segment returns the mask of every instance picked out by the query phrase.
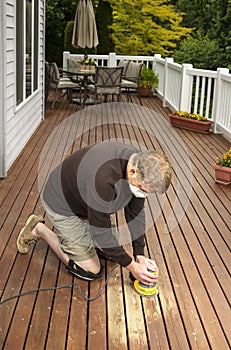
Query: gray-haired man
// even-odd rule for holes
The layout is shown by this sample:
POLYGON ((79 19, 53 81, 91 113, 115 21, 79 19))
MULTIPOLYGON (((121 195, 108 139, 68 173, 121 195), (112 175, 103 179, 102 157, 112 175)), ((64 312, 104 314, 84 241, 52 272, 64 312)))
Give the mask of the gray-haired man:
POLYGON ((100 253, 128 269, 134 278, 148 285, 155 283, 158 277, 149 272, 157 269, 156 263, 144 256, 144 241, 145 225, 144 202, 148 194, 156 192, 162 193, 166 191, 171 181, 171 166, 166 156, 156 151, 140 151, 130 145, 114 142, 103 142, 80 149, 67 158, 56 168, 51 173, 44 188, 43 197, 44 207, 50 220, 55 228, 55 232, 51 231, 45 224, 42 216, 38 214, 32 214, 27 220, 17 239, 17 246, 20 253, 27 253, 32 240, 44 239, 63 262, 71 273, 78 277, 88 280, 92 280, 102 275, 102 267, 98 257, 100 253), (125 250, 118 242, 111 218, 112 214, 117 212, 124 208, 125 218, 130 231, 133 250, 133 257, 129 256, 125 250))

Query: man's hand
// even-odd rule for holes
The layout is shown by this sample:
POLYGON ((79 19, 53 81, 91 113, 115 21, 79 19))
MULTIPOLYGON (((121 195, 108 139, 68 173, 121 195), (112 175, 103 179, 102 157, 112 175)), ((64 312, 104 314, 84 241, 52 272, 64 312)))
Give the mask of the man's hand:
POLYGON ((137 255, 139 256, 136 256, 136 261, 141 264, 144 264, 148 270, 154 271, 157 273, 157 277, 158 275, 159 270, 157 265, 155 261, 145 257, 146 256, 141 255, 137 255))
POLYGON ((127 267, 127 268, 137 280, 147 285, 151 285, 158 281, 158 269, 156 264, 154 261, 144 257, 145 256, 137 256, 137 263, 133 260, 127 267), (157 275, 155 275, 151 272, 147 270, 156 271, 157 271, 157 275))

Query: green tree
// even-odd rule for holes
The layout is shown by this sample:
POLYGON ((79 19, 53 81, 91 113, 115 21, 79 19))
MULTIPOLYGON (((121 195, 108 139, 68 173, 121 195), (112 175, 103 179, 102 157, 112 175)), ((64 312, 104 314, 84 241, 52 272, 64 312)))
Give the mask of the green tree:
POLYGON ((53 61, 57 62, 58 66, 62 64, 62 53, 64 49, 64 37, 65 29, 67 22, 74 19, 77 3, 77 1, 65 0, 46 0, 46 56, 46 60, 51 62, 53 61))
POLYGON ((186 63, 191 63, 195 68, 215 70, 217 67, 219 60, 219 56, 220 52, 218 44, 216 40, 210 40, 207 35, 205 37, 202 31, 197 31, 194 36, 190 36, 185 39, 181 42, 178 50, 173 53, 173 57, 175 61, 181 64, 186 63))
POLYGON ((229 0, 218 0, 217 2, 216 13, 216 21, 214 26, 214 30, 212 30, 209 34, 211 38, 216 38, 217 41, 221 52, 219 56, 220 57, 219 62, 219 66, 222 67, 226 67, 230 69, 231 69, 231 1, 229 0))
POLYGON ((99 44, 97 47, 97 53, 102 54, 108 54, 109 52, 113 52, 115 47, 111 36, 111 31, 110 27, 111 27, 113 21, 111 4, 107 1, 99 0, 99 3, 96 10, 96 21, 98 34, 99 44))
POLYGON ((191 32, 191 29, 182 27, 183 14, 175 12, 173 5, 169 4, 169 1, 151 0, 110 0, 113 10, 112 38, 115 44, 115 51, 119 54, 142 55, 150 55, 155 53, 159 53, 163 55, 169 55, 174 51, 177 41, 186 36, 191 32))
MULTIPOLYGON (((204 67, 202 68, 213 69, 219 67, 226 67, 230 68, 231 56, 231 0, 172 0, 171 3, 175 5, 175 10, 186 12, 182 24, 187 27, 195 27, 195 32, 190 40, 191 44, 195 39, 195 46, 200 40, 202 36, 206 37, 208 41, 210 40, 212 44, 206 43, 208 51, 206 56, 201 54, 202 46, 200 51, 199 51, 201 58, 200 66, 203 66, 203 58, 204 60, 204 67), (207 55, 211 55, 211 66, 207 59, 207 55), (215 54, 214 49, 217 45, 217 51, 215 54), (197 38, 197 32, 201 36, 197 38)), ((188 48, 189 42, 184 41, 174 54, 175 58, 180 56, 183 60, 185 50, 185 60, 188 56, 188 48)), ((199 58, 195 57, 197 64, 199 58)))
POLYGON ((176 10, 184 12, 185 14, 182 24, 187 27, 193 27, 197 29, 201 29, 205 32, 208 32, 209 28, 214 28, 214 22, 216 18, 216 9, 218 0, 177 0, 179 1, 174 1, 176 10))

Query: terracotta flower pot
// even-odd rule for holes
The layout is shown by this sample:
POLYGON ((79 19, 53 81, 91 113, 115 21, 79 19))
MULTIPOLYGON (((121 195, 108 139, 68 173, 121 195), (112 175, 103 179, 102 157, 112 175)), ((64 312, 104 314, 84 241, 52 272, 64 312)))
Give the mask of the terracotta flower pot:
POLYGON ((203 133, 208 133, 210 132, 211 124, 212 126, 213 121, 207 120, 209 121, 202 121, 186 118, 180 117, 176 115, 170 114, 169 114, 171 126, 178 127, 186 129, 203 133))
POLYGON ((215 170, 215 182, 220 184, 227 185, 231 184, 231 168, 223 166, 221 166, 217 164, 213 164, 212 166, 215 170))
POLYGON ((150 87, 146 87, 140 86, 139 89, 139 93, 141 97, 149 97, 151 96, 152 88, 150 87))

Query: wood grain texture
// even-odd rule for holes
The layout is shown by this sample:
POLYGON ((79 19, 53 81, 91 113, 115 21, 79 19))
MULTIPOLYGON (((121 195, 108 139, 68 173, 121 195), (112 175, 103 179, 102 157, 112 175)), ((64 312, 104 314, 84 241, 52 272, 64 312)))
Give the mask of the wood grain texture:
MULTIPOLYGON (((168 118, 169 110, 163 108, 157 97, 143 99, 143 108, 138 103, 137 97, 133 96, 133 103, 128 103, 123 95, 124 104, 110 103, 89 107, 79 110, 77 105, 69 104, 65 98, 57 101, 55 110, 50 110, 51 99, 48 98, 45 121, 40 125, 11 168, 7 178, 0 181, 0 293, 2 301, 23 292, 39 288, 50 288, 67 284, 65 289, 35 292, 14 299, 0 305, 0 347, 5 350, 18 349, 33 349, 122 350, 186 350, 229 349, 231 338, 230 302, 231 298, 230 277, 231 261, 230 257, 231 187, 215 184, 212 166, 215 158, 226 151, 230 145, 221 135, 203 134, 171 127, 168 118), (28 255, 17 254, 16 238, 28 215, 33 211, 44 213, 39 192, 52 168, 69 154, 84 146, 107 140, 111 140, 133 144, 141 148, 160 149, 170 154, 174 162, 172 183, 165 195, 149 195, 146 205, 147 222, 146 241, 146 254, 157 262, 160 270, 159 295, 154 298, 142 298, 135 292, 127 270, 118 266, 112 273, 103 294, 94 301, 87 301, 80 294, 76 286, 70 287, 71 283, 77 283, 86 297, 94 298, 102 287, 115 264, 103 259, 104 273, 102 279, 88 283, 73 277, 43 241, 31 245, 28 255)), ((122 211, 115 215, 120 237, 127 251, 132 254, 128 231, 122 211)), ((49 221, 45 216, 46 224, 51 227, 49 221)))

